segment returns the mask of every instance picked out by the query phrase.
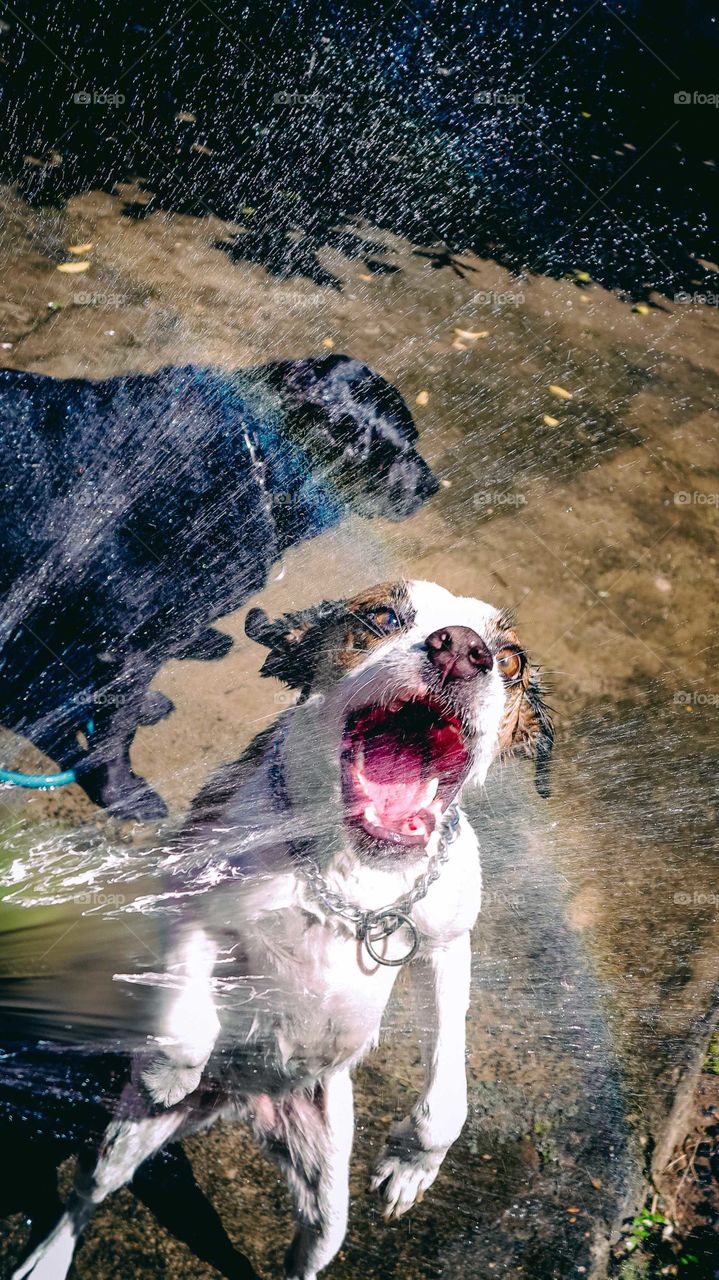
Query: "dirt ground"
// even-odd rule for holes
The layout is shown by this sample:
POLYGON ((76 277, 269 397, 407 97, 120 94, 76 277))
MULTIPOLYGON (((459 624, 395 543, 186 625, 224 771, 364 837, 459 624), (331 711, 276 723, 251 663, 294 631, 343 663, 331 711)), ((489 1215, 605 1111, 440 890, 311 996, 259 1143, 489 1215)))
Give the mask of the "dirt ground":
MULTIPOLYGON (((331 349, 359 356, 398 386, 415 413, 424 455, 443 482, 439 495, 401 526, 356 520, 289 554, 260 598, 267 610, 297 607, 402 572, 517 609, 521 636, 550 675, 559 734, 553 799, 543 804, 532 796, 528 767, 511 766, 471 806, 486 856, 487 905, 477 931, 476 987, 470 1022, 472 1117, 434 1190, 408 1220, 386 1227, 363 1187, 371 1148, 417 1078, 417 1056, 391 1035, 408 1029, 401 997, 381 1051, 361 1070, 351 1230, 331 1274, 339 1280, 599 1276, 626 1262, 621 1242, 611 1264, 608 1243, 662 1179, 651 1154, 661 1148, 678 1085, 704 1056, 716 991, 719 864, 716 853, 717 635, 719 314, 713 306, 659 299, 645 312, 582 279, 515 278, 493 263, 468 256, 448 263, 371 227, 358 229, 374 246, 355 259, 328 250, 323 261, 342 284, 337 291, 231 259, 222 247, 239 227, 177 215, 125 216, 131 191, 76 197, 65 210, 31 210, 6 191, 0 338, 5 365, 56 375, 96 377, 189 362, 232 368, 331 349), (86 243, 90 267, 76 276, 57 272, 67 246, 86 243)), ((178 708, 166 722, 137 734, 133 762, 179 814, 212 768, 237 755, 254 733, 277 714, 282 694, 257 675, 261 657, 236 614, 220 624, 237 642, 221 663, 170 662, 156 681, 178 708)), ((276 1275, 287 1232, 286 1203, 274 1172, 235 1133, 217 1130, 188 1144, 191 1166, 233 1242, 276 1275)), ((77 1255, 76 1276, 231 1276, 231 1265, 203 1262, 171 1216, 125 1190, 98 1214, 77 1255)), ((26 823, 78 825, 97 817, 82 792, 70 789, 4 800, 26 823)), ((16 1258, 28 1230, 17 1212, 0 1232, 0 1261, 16 1258)), ((693 1140, 715 1142, 715 1119, 699 1095, 691 1120, 693 1140)), ((19 767, 30 768, 41 759, 29 748, 6 742, 19 767)), ((700 1198, 716 1212, 716 1160, 700 1198)))

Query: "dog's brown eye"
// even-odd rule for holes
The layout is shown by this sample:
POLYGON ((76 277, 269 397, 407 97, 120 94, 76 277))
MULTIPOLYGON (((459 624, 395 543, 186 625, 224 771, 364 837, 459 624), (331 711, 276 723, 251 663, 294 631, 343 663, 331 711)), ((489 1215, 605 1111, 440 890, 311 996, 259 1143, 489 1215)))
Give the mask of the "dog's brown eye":
POLYGON ((379 630, 384 634, 389 634, 401 628, 402 624, 396 612, 389 606, 384 607, 379 606, 367 612, 366 618, 370 627, 379 630))
POLYGON ((511 648, 504 648, 499 651, 496 656, 497 665, 502 678, 508 681, 514 681, 521 675, 523 667, 523 658, 522 654, 511 648))

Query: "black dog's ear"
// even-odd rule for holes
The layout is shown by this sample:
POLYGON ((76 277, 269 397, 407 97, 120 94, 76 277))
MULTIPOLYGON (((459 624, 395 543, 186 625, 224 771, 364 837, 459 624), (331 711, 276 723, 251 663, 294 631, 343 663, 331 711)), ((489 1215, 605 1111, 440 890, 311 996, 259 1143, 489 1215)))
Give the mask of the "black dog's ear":
POLYGON ((535 787, 540 796, 547 798, 551 794, 550 775, 550 762, 555 738, 553 721, 546 700, 539 672, 529 666, 522 684, 518 687, 519 701, 516 711, 512 716, 513 722, 510 740, 503 748, 509 755, 520 754, 533 759, 535 763, 535 787))
POLYGON ((328 356, 272 362, 256 367, 253 372, 257 373, 268 386, 280 392, 294 404, 299 405, 303 403, 324 403, 324 394, 336 370, 349 371, 356 365, 358 369, 363 367, 359 362, 345 355, 332 353, 328 356))
POLYGON ((292 688, 306 689, 311 685, 321 650, 325 628, 344 613, 345 601, 325 601, 316 606, 270 620, 265 611, 259 608, 250 609, 245 620, 245 631, 248 637, 271 650, 259 671, 262 676, 278 678, 292 688))

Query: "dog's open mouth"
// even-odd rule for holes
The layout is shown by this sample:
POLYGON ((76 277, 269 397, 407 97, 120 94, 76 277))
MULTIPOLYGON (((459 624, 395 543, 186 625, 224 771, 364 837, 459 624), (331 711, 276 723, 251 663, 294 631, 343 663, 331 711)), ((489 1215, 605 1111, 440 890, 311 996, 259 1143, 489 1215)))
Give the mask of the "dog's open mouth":
POLYGON ((372 838, 400 845, 422 845, 426 843, 466 776, 470 760, 459 720, 425 701, 398 700, 388 705, 369 706, 354 712, 347 721, 343 743, 342 760, 343 793, 348 821, 359 824, 372 838))

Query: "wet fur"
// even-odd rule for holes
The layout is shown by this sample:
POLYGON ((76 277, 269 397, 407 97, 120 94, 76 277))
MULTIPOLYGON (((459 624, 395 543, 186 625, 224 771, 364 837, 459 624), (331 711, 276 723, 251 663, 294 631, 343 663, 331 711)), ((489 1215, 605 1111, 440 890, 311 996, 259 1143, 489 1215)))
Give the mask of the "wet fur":
MULTIPOLYGON (((201 894, 192 893, 168 949, 155 1047, 137 1057, 118 1113, 107 1131, 93 1174, 79 1182, 58 1227, 15 1273, 13 1280, 64 1280, 75 1243, 95 1206, 131 1178, 141 1163, 166 1143, 205 1127, 221 1117, 243 1119, 286 1175, 295 1206, 296 1230, 286 1261, 287 1280, 314 1280, 340 1248, 346 1230, 352 1122, 351 1069, 375 1044, 398 969, 372 963, 351 923, 323 906, 308 884, 302 860, 310 856, 342 899, 366 909, 398 902, 408 893, 437 843, 436 831, 425 848, 368 852, 350 835, 337 801, 337 747, 348 710, 366 699, 385 701, 402 673, 406 689, 420 694, 437 679, 422 642, 442 621, 471 624, 497 652, 506 638, 499 614, 481 602, 458 599, 430 583, 407 583, 272 623, 256 615, 249 630, 284 658, 298 645, 285 676, 305 690, 307 700, 286 713, 199 794, 180 840, 216 859, 230 853, 233 871, 201 894), (377 642, 372 610, 383 601, 402 615, 402 631, 363 651, 351 640, 361 619, 377 642), (327 776, 335 792, 334 808, 326 795, 327 776), (337 663, 344 636, 345 661, 337 663), (277 792, 277 764, 284 784, 277 792), (313 631, 313 645, 301 648, 313 631)), ((460 810, 458 831, 440 875, 411 909, 421 947, 408 969, 415 992, 425 1071, 425 1087, 408 1117, 393 1126, 373 1168, 372 1187, 381 1195, 386 1216, 398 1216, 410 1209, 433 1183, 466 1118, 465 1030, 470 978, 470 933, 481 904, 481 877, 476 836, 460 810)), ((507 719, 525 692, 505 685, 495 667, 445 695, 465 721, 472 752, 470 778, 481 783, 492 759, 509 750, 507 719)), ((381 943, 387 960, 406 953, 406 940, 393 933, 381 943)), ((521 752, 531 746, 530 726, 519 728, 521 752)), ((550 719, 541 706, 532 716, 550 719)))
POLYGON ((210 625, 264 587, 271 566, 287 549, 332 527, 349 512, 400 519, 414 512, 438 484, 416 450, 417 431, 399 392, 360 361, 334 356, 275 363, 236 373, 191 366, 93 381, 0 370, 1 479, 4 497, 0 519, 1 565, 0 657, 3 725, 32 740, 63 769, 74 767, 89 798, 124 818, 151 819, 165 814, 164 801, 131 769, 129 751, 138 724, 153 724, 173 710, 171 701, 148 686, 168 658, 220 659, 233 642, 210 625), (95 728, 89 740, 77 740, 91 720, 95 728))

